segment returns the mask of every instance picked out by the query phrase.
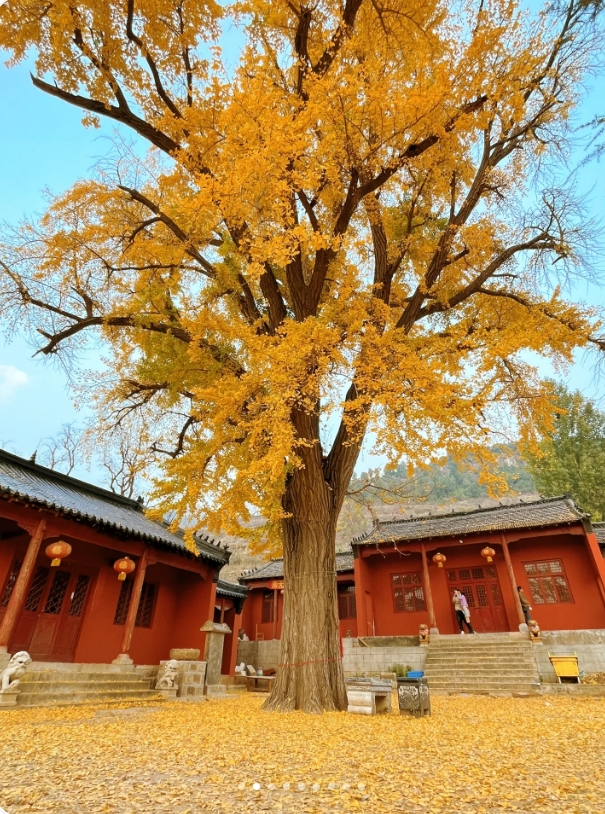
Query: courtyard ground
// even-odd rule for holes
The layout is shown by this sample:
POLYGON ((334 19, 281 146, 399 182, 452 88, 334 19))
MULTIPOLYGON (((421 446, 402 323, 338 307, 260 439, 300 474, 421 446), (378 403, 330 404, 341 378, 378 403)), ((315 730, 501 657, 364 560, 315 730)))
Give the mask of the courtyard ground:
POLYGON ((567 814, 603 812, 605 805, 605 700, 557 698, 503 699, 484 697, 434 698, 433 717, 417 720, 394 713, 373 718, 338 713, 321 716, 266 714, 260 708, 264 697, 244 695, 235 699, 193 704, 177 702, 131 708, 83 707, 0 711, 0 806, 10 814, 59 812, 63 814, 139 814, 183 814, 197 812, 384 812, 474 814, 563 812, 567 814))

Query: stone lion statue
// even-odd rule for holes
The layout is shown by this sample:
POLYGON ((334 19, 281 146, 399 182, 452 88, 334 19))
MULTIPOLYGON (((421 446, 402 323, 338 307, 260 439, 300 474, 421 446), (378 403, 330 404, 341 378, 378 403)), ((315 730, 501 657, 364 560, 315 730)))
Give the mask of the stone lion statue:
POLYGON ((33 661, 26 651, 19 651, 13 655, 9 662, 8 666, 4 669, 0 675, 0 691, 14 691, 19 687, 21 677, 25 673, 27 666, 33 661))
POLYGON ((159 678, 156 684, 156 689, 170 689, 174 688, 179 664, 178 660, 169 660, 165 665, 164 672, 161 678, 159 678))

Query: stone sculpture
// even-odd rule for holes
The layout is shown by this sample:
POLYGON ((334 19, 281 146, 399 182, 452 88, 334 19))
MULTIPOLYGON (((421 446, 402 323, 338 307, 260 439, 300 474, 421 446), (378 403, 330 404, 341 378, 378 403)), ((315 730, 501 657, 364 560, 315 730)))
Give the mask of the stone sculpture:
POLYGON ((179 662, 174 659, 167 661, 162 678, 159 678, 156 684, 156 689, 171 689, 175 688, 175 685, 177 674, 179 667, 179 662))
POLYGON ((33 661, 26 651, 19 651, 12 656, 7 666, 0 675, 0 692, 6 692, 13 693, 17 691, 20 683, 20 679, 24 674, 28 665, 33 661))
POLYGON ((400 715, 406 712, 415 717, 420 717, 431 714, 430 700, 428 684, 426 678, 422 678, 413 684, 408 684, 400 683, 398 687, 398 698, 400 715))

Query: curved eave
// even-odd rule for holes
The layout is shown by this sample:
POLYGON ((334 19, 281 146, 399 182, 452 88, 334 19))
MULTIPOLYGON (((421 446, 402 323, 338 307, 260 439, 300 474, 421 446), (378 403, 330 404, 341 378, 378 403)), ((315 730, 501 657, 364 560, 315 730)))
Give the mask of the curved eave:
POLYGON ((63 517, 93 525, 107 531, 117 533, 164 548, 191 559, 201 558, 224 566, 229 560, 230 552, 224 551, 220 552, 202 541, 195 540, 199 553, 195 554, 188 549, 183 541, 166 531, 166 536, 149 534, 124 525, 112 522, 92 514, 81 512, 67 508, 55 502, 43 500, 36 496, 10 489, 5 486, 0 493, 0 497, 23 503, 27 503, 41 509, 47 509, 58 513, 63 517))

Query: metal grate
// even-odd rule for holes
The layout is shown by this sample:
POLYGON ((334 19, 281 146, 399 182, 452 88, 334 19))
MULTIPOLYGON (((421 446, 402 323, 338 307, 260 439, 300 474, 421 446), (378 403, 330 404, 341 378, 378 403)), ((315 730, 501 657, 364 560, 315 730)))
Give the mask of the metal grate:
POLYGON ((119 625, 124 625, 127 617, 133 586, 133 581, 125 580, 127 581, 122 582, 114 619, 114 624, 119 625))
POLYGON ((45 588, 50 568, 39 566, 36 571, 25 603, 24 610, 29 611, 36 612, 37 610, 45 588))
POLYGON ((156 594, 156 585, 145 583, 143 585, 135 622, 135 626, 147 628, 151 627, 156 594))
POLYGON ((61 613, 62 608, 71 574, 66 571, 59 571, 55 573, 51 589, 48 595, 44 608, 43 613, 57 615, 61 613))
POLYGON ((21 569, 22 561, 16 560, 13 564, 13 566, 8 576, 0 598, 0 608, 5 608, 8 606, 16 581, 21 569))
POLYGON ((79 617, 82 613, 87 594, 90 578, 88 575, 79 575, 72 597, 69 612, 69 617, 79 617))

